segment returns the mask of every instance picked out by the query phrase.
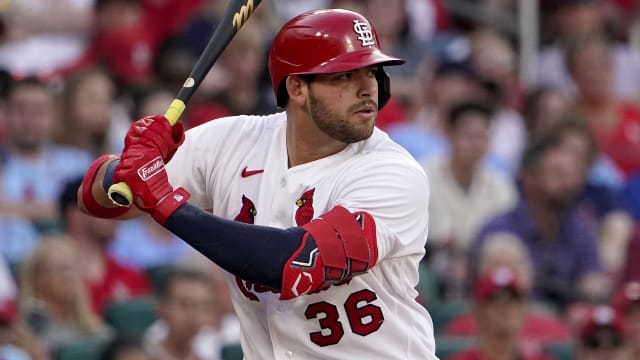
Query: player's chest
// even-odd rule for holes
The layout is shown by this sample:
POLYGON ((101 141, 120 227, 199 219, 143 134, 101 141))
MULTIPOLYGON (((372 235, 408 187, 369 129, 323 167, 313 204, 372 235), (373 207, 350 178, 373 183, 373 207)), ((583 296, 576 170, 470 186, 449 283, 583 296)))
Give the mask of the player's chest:
POLYGON ((265 225, 280 227, 300 226, 306 224, 313 218, 327 211, 332 207, 332 190, 325 182, 301 181, 294 177, 281 176, 274 178, 265 177, 262 181, 240 181, 231 187, 224 207, 227 217, 245 223, 265 225))
POLYGON ((339 166, 325 166, 321 163, 291 169, 286 166, 286 161, 272 156, 259 157, 260 154, 254 154, 243 159, 225 164, 226 170, 225 177, 219 177, 210 189, 213 200, 214 213, 229 219, 251 224, 267 225, 283 228, 303 225, 332 208, 336 203, 335 187, 336 179, 340 172, 339 166))

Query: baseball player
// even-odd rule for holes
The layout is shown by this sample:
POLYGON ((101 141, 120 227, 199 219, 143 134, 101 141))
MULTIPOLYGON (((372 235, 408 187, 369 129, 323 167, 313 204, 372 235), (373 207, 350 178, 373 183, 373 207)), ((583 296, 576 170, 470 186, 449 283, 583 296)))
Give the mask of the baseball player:
POLYGON ((347 10, 314 10, 291 19, 277 34, 270 49, 269 68, 277 104, 286 111, 266 116, 238 116, 215 120, 183 133, 180 124, 171 127, 163 116, 146 117, 133 124, 127 135, 122 156, 105 155, 93 162, 80 189, 82 205, 88 213, 99 217, 126 218, 138 215, 143 211, 226 270, 236 313, 241 323, 243 352, 246 359, 436 359, 432 319, 417 300, 418 265, 423 255, 428 225, 428 179, 410 155, 374 126, 378 111, 389 100, 389 79, 382 67, 403 64, 404 61, 381 53, 375 31, 365 17, 347 10), (133 191, 136 206, 130 209, 115 207, 106 197, 105 188, 124 180, 133 191))

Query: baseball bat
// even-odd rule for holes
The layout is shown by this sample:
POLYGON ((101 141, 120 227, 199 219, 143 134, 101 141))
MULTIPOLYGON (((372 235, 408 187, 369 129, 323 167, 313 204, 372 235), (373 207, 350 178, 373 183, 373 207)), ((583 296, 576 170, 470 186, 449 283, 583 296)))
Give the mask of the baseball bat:
MULTIPOLYGON (((171 103, 164 115, 172 126, 178 121, 184 110, 188 101, 194 93, 222 52, 251 15, 262 0, 230 0, 223 15, 219 24, 210 39, 205 49, 198 59, 191 72, 176 96, 171 103)), ((119 182, 110 186, 107 193, 111 201, 116 205, 130 207, 133 203, 133 194, 128 185, 124 182, 119 182)))

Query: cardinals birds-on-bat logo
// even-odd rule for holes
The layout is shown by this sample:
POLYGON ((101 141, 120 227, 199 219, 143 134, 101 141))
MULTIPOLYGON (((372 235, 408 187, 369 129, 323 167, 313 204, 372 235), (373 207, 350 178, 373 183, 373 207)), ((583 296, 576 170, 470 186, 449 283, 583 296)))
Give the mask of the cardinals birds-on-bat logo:
POLYGON ((236 221, 245 223, 250 224, 254 224, 255 216, 257 215, 257 211, 253 201, 244 195, 242 197, 242 207, 239 213, 234 219, 236 221))
POLYGON ((314 213, 313 204, 313 197, 315 188, 313 188, 305 192, 304 192, 296 202, 297 209, 295 215, 296 225, 300 226, 304 225, 310 222, 313 218, 314 213))

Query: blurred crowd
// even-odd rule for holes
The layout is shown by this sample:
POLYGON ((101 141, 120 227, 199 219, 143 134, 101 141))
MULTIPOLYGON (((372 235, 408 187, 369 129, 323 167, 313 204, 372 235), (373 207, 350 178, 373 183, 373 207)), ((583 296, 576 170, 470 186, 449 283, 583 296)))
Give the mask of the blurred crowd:
MULTIPOLYGON (((270 41, 283 22, 306 10, 327 7, 352 9, 366 15, 374 25, 383 51, 408 60, 405 66, 389 68, 393 97, 380 113, 377 125, 421 163, 430 179, 430 226, 425 257, 421 265, 417 300, 425 305, 433 318, 438 355, 443 359, 550 359, 621 360, 640 359, 640 265, 633 257, 640 253, 640 4, 633 0, 535 0, 539 9, 538 34, 522 34, 514 23, 520 11, 517 0, 265 0, 223 53, 189 103, 182 118, 187 129, 223 116, 277 112, 266 66, 270 41), (540 40, 530 69, 521 69, 521 41, 528 35, 540 40)), ((72 346, 87 345, 98 359, 213 360, 237 356, 239 331, 222 271, 153 221, 142 219, 120 222, 91 218, 78 210, 76 190, 89 163, 101 153, 120 153, 129 123, 143 116, 164 113, 216 27, 228 1, 202 0, 0 0, 0 359, 62 359, 72 346)))

